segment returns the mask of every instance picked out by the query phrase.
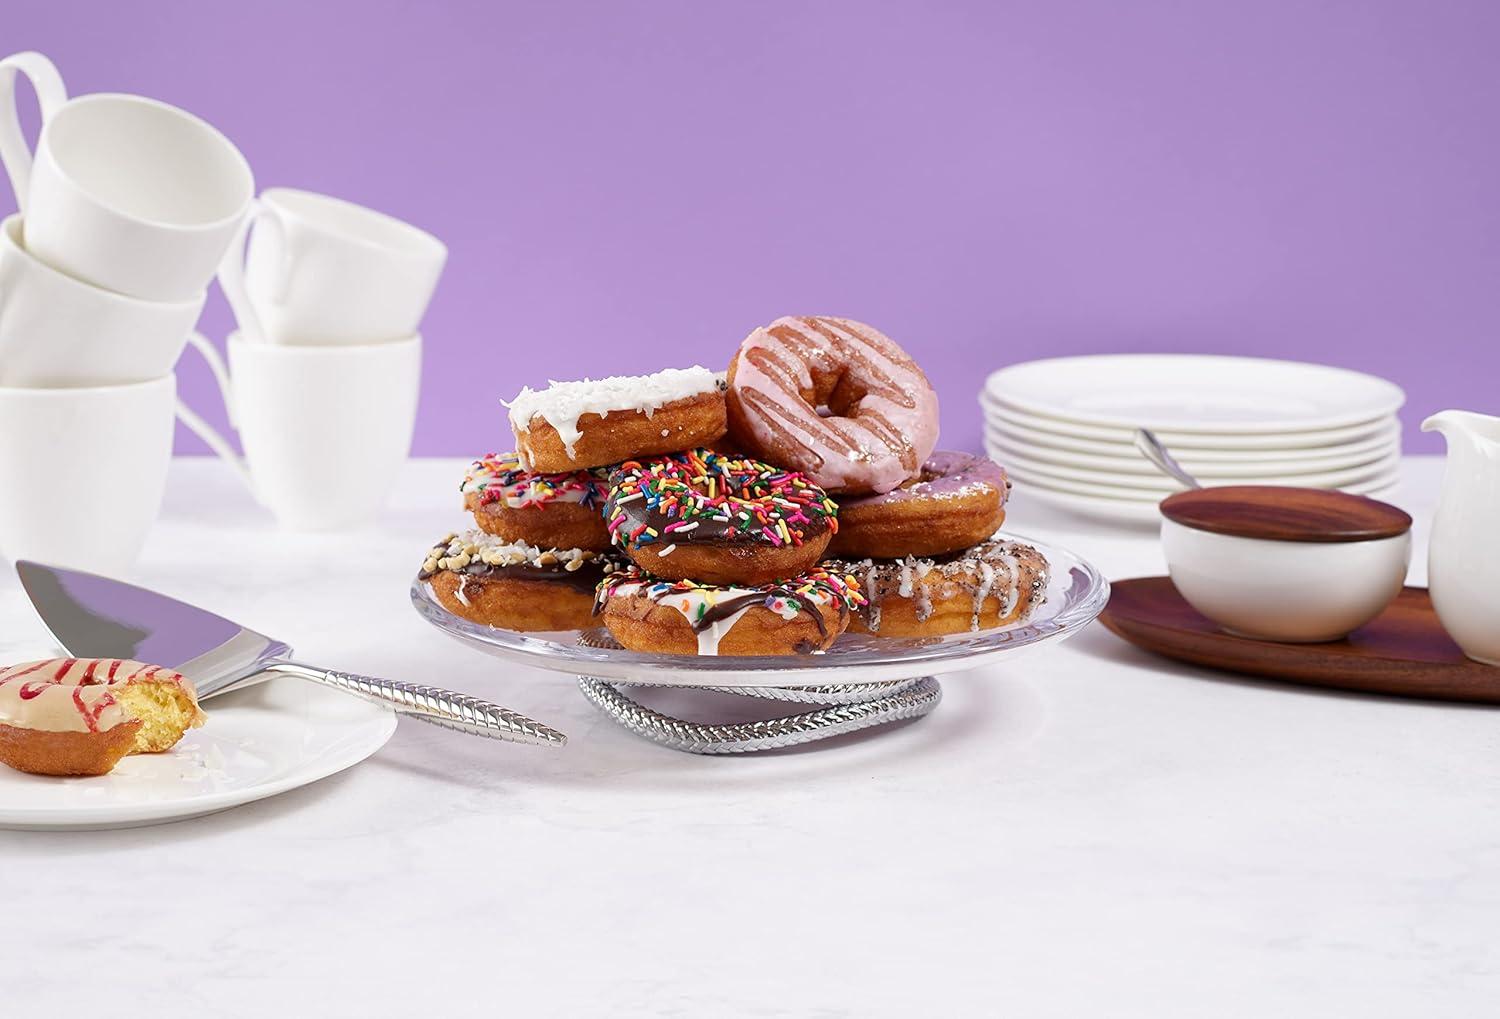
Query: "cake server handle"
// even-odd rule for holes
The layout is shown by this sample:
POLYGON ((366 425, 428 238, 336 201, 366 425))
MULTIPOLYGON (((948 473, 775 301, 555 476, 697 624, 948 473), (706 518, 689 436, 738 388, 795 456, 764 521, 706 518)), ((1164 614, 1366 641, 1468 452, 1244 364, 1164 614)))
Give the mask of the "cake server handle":
POLYGON ((276 661, 266 663, 265 671, 304 679, 336 688, 392 708, 401 715, 432 724, 487 738, 533 745, 563 746, 567 741, 566 735, 544 724, 501 706, 473 696, 430 686, 411 684, 313 667, 294 662, 276 661))

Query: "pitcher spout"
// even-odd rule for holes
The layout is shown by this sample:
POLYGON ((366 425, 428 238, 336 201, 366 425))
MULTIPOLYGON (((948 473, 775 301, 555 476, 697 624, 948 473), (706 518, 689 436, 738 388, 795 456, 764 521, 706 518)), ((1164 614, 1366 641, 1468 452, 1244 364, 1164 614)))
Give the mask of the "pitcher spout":
POLYGON ((1429 417, 1420 424, 1423 431, 1436 431, 1443 435, 1450 448, 1457 446, 1466 446, 1493 458, 1500 458, 1500 417, 1459 410, 1445 410, 1429 417))

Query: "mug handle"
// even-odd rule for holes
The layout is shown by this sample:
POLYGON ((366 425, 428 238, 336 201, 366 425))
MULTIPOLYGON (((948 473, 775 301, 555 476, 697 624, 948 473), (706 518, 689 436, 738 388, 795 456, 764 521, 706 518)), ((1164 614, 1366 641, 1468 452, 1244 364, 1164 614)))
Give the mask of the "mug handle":
POLYGON ((66 88, 56 67, 45 55, 34 51, 23 51, 0 60, 0 159, 11 181, 19 212, 26 214, 33 155, 22 131, 15 93, 15 79, 17 72, 25 75, 34 87, 44 125, 67 100, 66 88))
MULTIPOLYGON (((243 458, 239 456, 230 442, 178 397, 176 401, 176 416, 216 454, 233 468, 254 497, 256 493, 255 484, 243 458)), ((202 355, 207 362, 219 387, 232 428, 237 429, 229 372, 223 358, 212 344, 195 330, 188 334, 188 343, 202 355)))
MULTIPOLYGON (((266 207, 259 199, 252 199, 233 240, 220 263, 217 275, 218 282, 241 332, 246 339, 258 342, 265 341, 265 332, 249 299, 245 283, 245 248, 251 229, 261 222, 266 207)), ((216 350, 209 346, 198 348, 215 372, 228 403, 227 373, 216 350)), ((234 420, 232 406, 229 419, 234 420)))

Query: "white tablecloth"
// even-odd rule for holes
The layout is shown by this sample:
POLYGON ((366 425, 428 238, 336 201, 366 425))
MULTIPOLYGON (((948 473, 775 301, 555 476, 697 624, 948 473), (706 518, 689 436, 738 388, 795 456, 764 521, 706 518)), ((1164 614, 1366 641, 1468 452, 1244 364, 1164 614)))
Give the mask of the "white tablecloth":
MULTIPOLYGON (((477 691, 566 730, 573 742, 561 752, 502 745, 405 722, 385 750, 354 770, 272 800, 177 825, 105 833, 0 833, 0 1014, 219 1016, 529 1014, 1178 1016, 1472 1015, 1494 1005, 1500 950, 1500 729, 1493 710, 1312 691, 1219 675, 1154 659, 1095 626, 1070 643, 994 668, 944 679, 945 701, 930 718, 827 748, 744 758, 699 758, 656 747, 612 725, 583 700, 571 680, 480 657, 432 630, 409 609, 406 587, 428 544, 459 523, 456 461, 412 462, 378 531, 329 537, 280 534, 217 462, 176 462, 166 506, 137 578, 288 640, 306 661, 477 691)), ((1075 548, 1115 578, 1163 571, 1154 538, 1051 515, 1018 492, 1009 527, 1075 548)), ((12 576, 0 578, 0 639, 11 653, 42 636, 12 576)), ((1418 580, 1440 461, 1411 459, 1401 502, 1418 518, 1418 580)))

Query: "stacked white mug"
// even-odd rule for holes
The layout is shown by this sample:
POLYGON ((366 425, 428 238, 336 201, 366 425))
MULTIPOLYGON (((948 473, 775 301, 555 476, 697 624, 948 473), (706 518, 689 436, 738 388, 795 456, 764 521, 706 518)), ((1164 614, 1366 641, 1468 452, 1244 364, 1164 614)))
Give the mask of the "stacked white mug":
POLYGON ((215 128, 181 109, 137 95, 99 94, 68 99, 58 69, 43 55, 29 51, 0 60, 0 156, 12 182, 19 212, 0 224, 0 493, 0 554, 115 574, 129 570, 160 507, 172 445, 176 360, 193 329, 217 266, 250 209, 254 180, 244 156, 215 128), (31 81, 41 109, 42 126, 34 153, 22 134, 14 90, 18 71, 31 81))
POLYGON ((228 340, 228 365, 208 343, 192 339, 212 365, 246 454, 242 463, 229 443, 188 408, 178 405, 181 419, 242 474, 254 495, 288 528, 314 530, 362 526, 375 520, 410 449, 418 398, 422 342, 418 329, 446 260, 446 247, 431 234, 386 215, 332 197, 276 187, 263 193, 219 269, 219 280, 240 327, 228 340))

